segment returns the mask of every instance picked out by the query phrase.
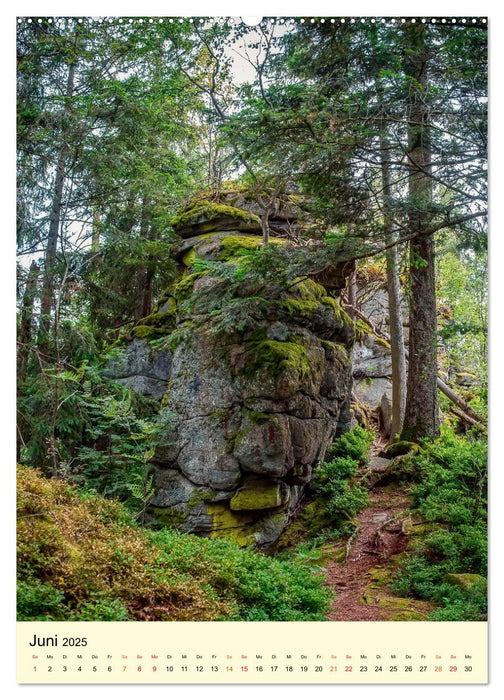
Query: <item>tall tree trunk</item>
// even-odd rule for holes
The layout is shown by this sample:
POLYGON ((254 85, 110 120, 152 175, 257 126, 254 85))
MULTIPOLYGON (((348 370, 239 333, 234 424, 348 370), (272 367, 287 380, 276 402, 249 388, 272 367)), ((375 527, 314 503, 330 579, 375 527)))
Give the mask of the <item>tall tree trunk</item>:
POLYGON ((408 80, 408 144, 409 224, 411 232, 416 237, 410 241, 410 324, 408 377, 406 407, 402 435, 403 439, 415 440, 424 437, 435 437, 438 433, 437 373, 437 327, 435 285, 435 253, 433 236, 426 233, 431 217, 429 210, 432 198, 431 161, 431 149, 429 133, 429 110, 427 100, 427 50, 424 24, 407 24, 404 30, 404 72, 408 80))
MULTIPOLYGON (((135 320, 139 320, 149 315, 152 310, 152 291, 154 274, 152 268, 140 266, 137 270, 137 288, 135 304, 135 320)), ((151 223, 148 198, 144 198, 142 202, 140 233, 142 240, 152 240, 154 235, 154 228, 151 223)))
POLYGON ((53 195, 45 257, 44 271, 41 295, 39 349, 42 355, 48 355, 48 339, 51 323, 51 313, 54 291, 54 277, 59 234, 61 222, 62 200, 68 151, 68 137, 66 123, 70 115, 71 103, 74 88, 75 70, 75 63, 71 62, 69 66, 66 88, 65 105, 61 121, 62 133, 62 141, 56 166, 53 195))
POLYGON ((94 254, 98 253, 100 246, 100 216, 98 208, 96 205, 93 211, 92 235, 91 248, 91 252, 94 254))
MULTIPOLYGON (((387 248, 385 253, 389 315, 392 375, 392 409, 391 436, 401 433, 405 414, 407 374, 404 336, 401 307, 401 297, 399 273, 399 259, 397 245, 387 248)), ((390 157, 391 146, 389 141, 385 123, 382 119, 380 126, 380 149, 383 207, 384 232, 387 244, 395 243, 396 237, 392 231, 390 206, 391 190, 390 157)), ((377 80, 377 91, 379 103, 383 104, 380 84, 377 80)))
POLYGON ((29 271, 23 296, 20 322, 18 356, 18 380, 20 384, 23 383, 26 377, 26 372, 32 337, 33 313, 34 302, 37 292, 37 283, 39 271, 38 265, 32 261, 29 271))
POLYGON ((355 321, 355 309, 357 301, 356 294, 357 283, 356 278, 356 268, 351 273, 348 278, 348 302, 349 306, 348 313, 351 318, 355 321))

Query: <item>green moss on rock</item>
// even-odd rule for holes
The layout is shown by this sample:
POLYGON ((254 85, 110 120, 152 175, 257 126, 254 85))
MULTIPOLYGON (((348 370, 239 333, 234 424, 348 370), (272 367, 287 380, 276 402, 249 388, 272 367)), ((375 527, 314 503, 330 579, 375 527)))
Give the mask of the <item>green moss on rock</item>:
POLYGON ((247 487, 237 492, 230 500, 230 507, 232 511, 252 511, 272 509, 281 506, 285 501, 280 484, 266 484, 258 482, 252 486, 247 487))
POLYGON ((272 419, 272 415, 266 413, 255 411, 245 408, 244 408, 242 412, 244 416, 246 416, 252 424, 262 425, 262 424, 266 423, 272 419))
POLYGON ((193 263, 196 257, 196 252, 194 247, 191 247, 186 251, 182 257, 182 262, 186 267, 190 267, 193 263))
POLYGON ((419 445, 413 442, 405 440, 401 440, 387 446, 385 450, 385 457, 389 458, 389 459, 410 453, 418 452, 420 448, 419 445))
POLYGON ((200 272, 196 272, 184 276, 180 282, 174 287, 173 294, 174 298, 178 301, 184 301, 190 298, 192 294, 193 290, 194 284, 198 278, 202 277, 206 273, 200 272))
POLYGON ((218 260, 226 261, 234 257, 241 251, 256 250, 261 246, 262 240, 261 236, 245 235, 240 236, 234 235, 230 235, 228 236, 224 236, 220 241, 220 247, 218 257, 217 255, 218 260))
POLYGON ((149 506, 148 511, 157 523, 170 527, 179 527, 183 525, 187 519, 187 515, 176 509, 171 507, 159 507, 149 506))
POLYGON ((363 319, 358 318, 355 322, 356 337, 359 342, 363 341, 365 335, 374 335, 373 331, 370 325, 362 320, 363 319))
POLYGON ((162 328, 171 327, 173 323, 174 312, 170 310, 169 311, 161 312, 154 313, 146 317, 141 320, 142 325, 155 327, 156 328, 162 328))
POLYGON ((254 533, 250 526, 252 522, 252 516, 248 513, 238 513, 230 510, 228 504, 222 503, 207 503, 206 508, 207 514, 212 516, 212 528, 210 534, 210 539, 221 538, 228 539, 239 546, 248 546, 255 543, 254 533))
POLYGON ((167 311, 154 313, 144 318, 132 329, 131 333, 135 338, 145 340, 153 340, 167 336, 172 332, 175 326, 175 315, 174 311, 169 310, 167 311))
POLYGON ((309 299, 303 299, 289 298, 279 303, 280 308, 292 316, 297 316, 308 317, 315 313, 319 307, 319 303, 317 301, 309 299))
POLYGON ((388 350, 392 349, 391 348, 390 343, 384 339, 375 336, 374 341, 375 339, 376 344, 383 347, 388 350))
POLYGON ((293 370, 301 377, 307 375, 310 369, 310 364, 308 356, 304 347, 299 343, 289 341, 285 342, 270 340, 265 340, 255 343, 248 343, 246 346, 247 352, 246 367, 248 371, 256 371, 260 369, 264 371, 268 371, 272 376, 277 376, 288 370, 293 370))
POLYGON ((153 326, 140 324, 142 325, 135 326, 131 331, 131 334, 134 338, 147 341, 154 340, 165 337, 171 333, 171 330, 168 328, 157 328, 153 326))
POLYGON ((327 296, 325 288, 308 277, 307 279, 298 281, 292 289, 297 292, 302 299, 308 299, 320 301, 327 296))
POLYGON ((261 222, 258 216, 247 211, 239 208, 214 202, 200 201, 191 208, 181 213, 170 221, 174 229, 181 229, 193 226, 203 227, 208 231, 212 230, 214 223, 220 219, 230 219, 242 224, 256 224, 256 226, 261 227, 261 222))
MULTIPOLYGON (((220 241, 219 252, 217 259, 221 261, 229 261, 239 255, 240 252, 251 250, 256 250, 260 248, 262 244, 262 237, 254 235, 229 235, 221 237, 220 241)), ((284 239, 270 238, 270 245, 284 245, 288 242, 284 239)))

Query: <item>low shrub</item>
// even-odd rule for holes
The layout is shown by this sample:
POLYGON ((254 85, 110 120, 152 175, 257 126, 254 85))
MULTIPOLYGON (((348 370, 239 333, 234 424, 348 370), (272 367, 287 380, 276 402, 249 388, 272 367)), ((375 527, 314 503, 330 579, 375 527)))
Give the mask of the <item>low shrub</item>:
POLYGON ((320 577, 298 564, 278 561, 250 549, 241 549, 230 542, 204 539, 167 530, 152 532, 141 528, 122 504, 79 489, 60 480, 44 478, 37 470, 24 466, 18 468, 18 615, 20 620, 324 620, 329 604, 329 595, 320 577))
POLYGON ((313 517, 303 517, 303 512, 299 519, 305 530, 305 536, 311 538, 324 535, 324 539, 345 536, 353 531, 352 519, 368 502, 368 490, 353 481, 359 467, 367 462, 369 448, 374 438, 373 433, 358 426, 352 430, 336 439, 327 451, 328 459, 315 470, 313 480, 310 486, 311 493, 316 500, 305 508, 306 513, 311 512, 313 517))
POLYGON ((367 457, 370 446, 373 442, 375 436, 373 432, 357 425, 356 427, 337 438, 329 448, 326 455, 330 458, 337 457, 350 458, 357 461, 360 464, 366 464, 368 457, 367 457))

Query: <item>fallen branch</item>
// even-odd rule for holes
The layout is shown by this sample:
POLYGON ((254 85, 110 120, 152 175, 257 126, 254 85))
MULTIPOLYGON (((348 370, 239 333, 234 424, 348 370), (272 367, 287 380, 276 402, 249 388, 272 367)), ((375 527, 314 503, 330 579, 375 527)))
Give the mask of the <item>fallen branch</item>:
MULTIPOLYGON (((437 385, 440 390, 446 396, 462 410, 465 415, 465 418, 471 418, 474 424, 478 423, 484 425, 484 421, 472 408, 447 385, 439 378, 437 380, 437 385)), ((453 412, 456 411, 452 408, 453 412)))
POLYGON ((480 422, 476 420, 459 409, 451 406, 450 411, 466 424, 472 427, 475 427, 481 430, 483 427, 480 422))

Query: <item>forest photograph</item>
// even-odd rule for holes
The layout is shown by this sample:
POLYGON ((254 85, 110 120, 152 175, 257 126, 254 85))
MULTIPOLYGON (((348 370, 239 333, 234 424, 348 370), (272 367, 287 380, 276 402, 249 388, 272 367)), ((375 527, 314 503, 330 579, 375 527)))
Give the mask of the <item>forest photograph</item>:
POLYGON ((236 17, 46 17, 17 19, 17 620, 22 621, 477 621, 487 620, 487 401, 488 379, 487 169, 487 22, 485 18, 266 17, 253 27, 236 17))

